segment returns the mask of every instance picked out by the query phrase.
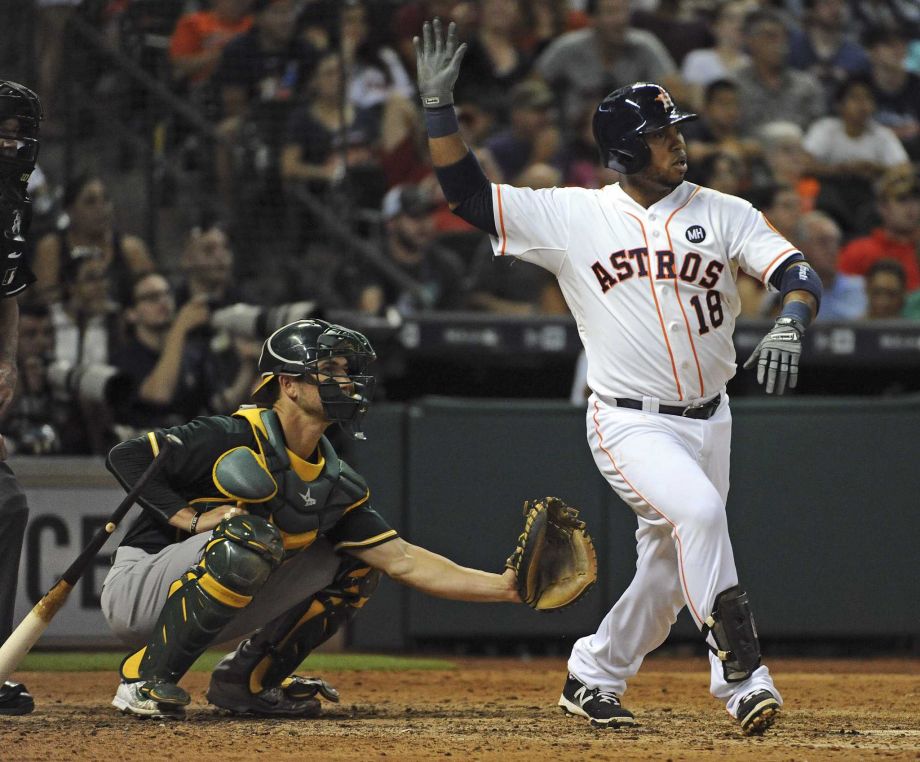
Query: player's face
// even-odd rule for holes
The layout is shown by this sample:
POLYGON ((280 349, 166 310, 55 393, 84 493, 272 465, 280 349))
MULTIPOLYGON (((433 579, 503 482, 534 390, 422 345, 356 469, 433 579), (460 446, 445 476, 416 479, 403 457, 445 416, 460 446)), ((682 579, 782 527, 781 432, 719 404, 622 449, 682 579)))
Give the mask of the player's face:
POLYGON ((10 118, 0 122, 0 155, 8 157, 15 158, 19 145, 17 138, 19 129, 19 120, 15 118, 10 118))
POLYGON ((686 142, 675 124, 662 129, 648 133, 644 137, 651 153, 651 157, 647 166, 638 174, 654 185, 672 190, 676 188, 683 182, 687 169, 686 142))

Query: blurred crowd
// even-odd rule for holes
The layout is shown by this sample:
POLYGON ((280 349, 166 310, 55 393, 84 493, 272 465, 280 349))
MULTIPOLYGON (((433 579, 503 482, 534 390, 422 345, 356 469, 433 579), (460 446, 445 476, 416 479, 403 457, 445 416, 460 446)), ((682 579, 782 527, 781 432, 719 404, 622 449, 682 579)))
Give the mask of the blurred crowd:
MULTIPOLYGON (((461 128, 491 181, 538 188, 568 185, 599 187, 618 179, 600 165, 590 127, 595 105, 607 92, 634 81, 658 81, 701 119, 684 125, 690 164, 689 180, 748 199, 804 254, 821 276, 826 290, 819 320, 920 318, 920 4, 911 0, 324 0, 36 0, 36 87, 47 105, 46 140, 60 140, 75 122, 59 86, 68 64, 61 52, 70 21, 79 18, 178 96, 214 129, 209 136, 179 113, 146 125, 183 165, 193 169, 208 201, 188 210, 181 251, 154 251, 142 238, 119 229, 116 203, 98 166, 66 178, 46 165, 32 177, 38 231, 31 242, 37 283, 22 306, 19 402, 5 426, 21 451, 95 453, 133 431, 235 406, 246 398, 256 372, 258 342, 274 308, 293 318, 342 308, 391 321, 422 310, 472 310, 514 315, 566 314, 555 279, 527 263, 493 262, 488 240, 450 213, 431 171, 417 94, 412 39, 427 18, 454 19, 469 47, 454 94, 461 128)), ((768 317, 779 305, 757 281, 739 272, 743 316, 768 317)), ((112 67, 84 67, 86 91, 112 91, 112 67)), ((146 103, 143 94, 121 85, 125 123, 146 103)))

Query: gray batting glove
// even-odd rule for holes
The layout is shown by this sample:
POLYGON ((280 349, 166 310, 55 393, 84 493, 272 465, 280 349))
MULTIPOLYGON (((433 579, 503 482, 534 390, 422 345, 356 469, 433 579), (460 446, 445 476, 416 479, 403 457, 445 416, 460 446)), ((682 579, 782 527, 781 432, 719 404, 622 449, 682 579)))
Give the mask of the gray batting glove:
POLYGON ((446 44, 443 38, 441 20, 435 17, 433 24, 426 21, 423 26, 422 42, 417 36, 412 39, 417 59, 417 82, 423 106, 427 108, 435 108, 453 104, 453 89, 459 74, 460 64, 467 49, 466 43, 458 45, 455 22, 449 22, 446 44))
POLYGON ((779 317, 771 329, 758 344, 751 355, 744 364, 744 369, 749 369, 757 362, 757 382, 762 385, 766 379, 765 389, 767 393, 783 394, 788 380, 789 388, 796 388, 799 362, 802 349, 801 338, 804 332, 804 326, 798 321, 788 317, 779 317))

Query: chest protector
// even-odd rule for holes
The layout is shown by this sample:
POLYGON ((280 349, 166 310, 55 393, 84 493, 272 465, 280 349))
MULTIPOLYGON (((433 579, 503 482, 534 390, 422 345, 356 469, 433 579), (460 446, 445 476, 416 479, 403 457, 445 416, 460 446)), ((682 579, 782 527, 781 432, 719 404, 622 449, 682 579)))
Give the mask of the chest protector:
POLYGON ((367 500, 369 493, 365 480, 338 457, 333 447, 325 437, 320 438, 319 450, 325 464, 316 479, 307 482, 296 473, 286 450, 282 429, 276 413, 269 409, 242 407, 233 415, 249 421, 258 443, 260 458, 278 486, 276 494, 269 500, 258 505, 258 512, 264 514, 281 532, 286 550, 298 550, 309 546, 317 537, 330 529, 349 511, 367 500))

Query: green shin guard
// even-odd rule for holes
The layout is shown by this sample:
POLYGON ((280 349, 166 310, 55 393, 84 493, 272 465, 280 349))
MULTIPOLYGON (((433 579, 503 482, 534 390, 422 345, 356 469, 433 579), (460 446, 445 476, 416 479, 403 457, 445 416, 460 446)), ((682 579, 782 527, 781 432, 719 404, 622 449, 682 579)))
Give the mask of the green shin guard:
POLYGON ((379 573, 369 567, 350 561, 342 567, 332 584, 270 622, 240 644, 235 653, 221 661, 214 670, 212 681, 247 685, 253 695, 267 688, 285 687, 285 682, 313 649, 333 636, 366 603, 379 581, 379 573))
POLYGON ((251 516, 236 516, 221 522, 205 549, 201 562, 171 585, 169 595, 147 644, 124 660, 121 666, 122 679, 128 681, 144 680, 157 682, 176 683, 220 632, 251 600, 281 559, 283 551, 278 531, 262 519, 251 516))

